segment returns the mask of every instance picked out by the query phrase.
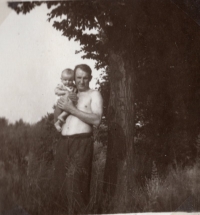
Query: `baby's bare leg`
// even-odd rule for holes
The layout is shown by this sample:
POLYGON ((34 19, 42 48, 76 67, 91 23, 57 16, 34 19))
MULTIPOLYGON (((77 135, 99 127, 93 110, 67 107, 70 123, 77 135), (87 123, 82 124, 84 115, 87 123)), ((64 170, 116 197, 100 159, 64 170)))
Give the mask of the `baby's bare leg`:
POLYGON ((55 124, 58 120, 58 117, 63 111, 57 106, 56 105, 54 112, 54 122, 55 124))
MULTIPOLYGON (((64 111, 58 107, 56 103, 56 106, 54 112, 54 123, 56 123, 58 119, 58 116, 64 111)), ((64 98, 66 99, 69 93, 68 94, 68 90, 65 95, 61 97, 64 98)))
POLYGON ((65 122, 66 117, 70 114, 69 113, 64 111, 58 116, 58 120, 63 121, 61 122, 65 122))
MULTIPOLYGON (((57 105, 54 112, 54 122, 55 122, 54 124, 57 130, 57 131, 61 132, 62 128, 62 124, 64 123, 66 118, 69 114, 68 112, 64 112, 64 110, 62 113, 62 111, 57 105)), ((63 96, 62 97, 66 99, 67 99, 68 95, 68 92, 65 92, 67 93, 63 96)))
POLYGON ((54 112, 54 125, 57 131, 60 132, 61 132, 62 128, 62 126, 64 119, 64 115, 65 115, 67 114, 63 114, 63 115, 61 114, 64 113, 60 108, 59 109, 57 105, 54 112), (58 117, 61 115, 62 115, 63 116, 61 118, 58 117))
POLYGON ((54 126, 56 127, 57 131, 61 132, 62 128, 62 124, 64 123, 66 118, 69 114, 68 112, 63 112, 56 118, 59 119, 55 122, 54 126))
MULTIPOLYGON (((69 113, 65 111, 64 111, 57 117, 58 119, 59 120, 63 122, 65 122, 66 117, 70 114, 69 113)), ((66 94, 61 98, 68 99, 69 92, 67 90, 66 94)))
POLYGON ((57 120, 54 124, 55 127, 58 132, 61 132, 62 128, 61 126, 62 122, 59 120, 57 120))

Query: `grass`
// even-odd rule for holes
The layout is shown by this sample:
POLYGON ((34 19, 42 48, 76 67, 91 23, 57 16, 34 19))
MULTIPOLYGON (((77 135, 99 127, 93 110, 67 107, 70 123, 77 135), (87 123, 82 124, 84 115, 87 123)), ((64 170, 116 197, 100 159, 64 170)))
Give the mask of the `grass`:
MULTIPOLYGON (((132 203, 134 212, 166 212, 181 211, 194 212, 200 210, 200 203, 199 199, 200 193, 200 169, 197 163, 193 166, 183 169, 178 167, 176 168, 169 167, 166 176, 160 177, 157 172, 155 164, 153 165, 152 174, 151 178, 146 180, 145 186, 138 186, 134 191, 132 195, 132 203)), ((118 207, 121 211, 126 212, 125 204, 120 202, 120 201, 116 199, 118 207)), ((122 200, 126 196, 119 196, 122 200)), ((117 209, 111 212, 117 212, 117 209)))
MULTIPOLYGON (((169 167, 166 176, 160 176, 155 163, 153 163, 151 178, 146 179, 145 185, 136 187, 132 195, 133 212, 161 212, 184 211, 200 211, 200 202, 199 198, 200 194, 200 169, 199 160, 193 166, 182 168, 177 166, 175 167, 169 167)), ((1 188, 0 203, 0 211, 1 213, 17 204, 22 207, 32 215, 54 215, 58 213, 58 211, 66 212, 66 208, 61 205, 57 205, 55 210, 55 194, 51 185, 51 181, 53 170, 53 163, 48 163, 43 159, 39 159, 30 152, 30 159, 25 171, 20 169, 17 165, 11 165, 12 168, 5 170, 5 165, 1 160, 0 167, 1 172, 0 179, 1 188)), ((88 210, 88 214, 96 214, 101 210, 102 213, 111 213, 128 212, 126 208, 126 177, 124 173, 120 179, 119 184, 124 184, 121 188, 117 190, 116 196, 109 205, 107 205, 108 193, 107 195, 102 192, 104 182, 103 180, 105 163, 106 161, 106 147, 100 142, 95 142, 91 187, 91 198, 88 210)), ((125 166, 122 166, 125 173, 125 166)))

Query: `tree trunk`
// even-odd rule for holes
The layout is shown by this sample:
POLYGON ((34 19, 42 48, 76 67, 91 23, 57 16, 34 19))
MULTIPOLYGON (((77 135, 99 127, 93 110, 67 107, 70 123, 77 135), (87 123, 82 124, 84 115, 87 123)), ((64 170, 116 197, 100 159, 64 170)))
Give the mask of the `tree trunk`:
POLYGON ((105 169, 104 182, 104 193, 107 198, 104 199, 107 205, 104 204, 104 207, 108 208, 109 212, 126 212, 131 211, 131 195, 133 191, 134 185, 134 177, 135 169, 133 163, 134 152, 133 148, 134 140, 134 104, 133 79, 132 64, 128 60, 123 62, 122 56, 113 52, 110 53, 109 63, 110 85, 111 83, 110 97, 108 113, 108 122, 109 122, 107 158, 105 169))

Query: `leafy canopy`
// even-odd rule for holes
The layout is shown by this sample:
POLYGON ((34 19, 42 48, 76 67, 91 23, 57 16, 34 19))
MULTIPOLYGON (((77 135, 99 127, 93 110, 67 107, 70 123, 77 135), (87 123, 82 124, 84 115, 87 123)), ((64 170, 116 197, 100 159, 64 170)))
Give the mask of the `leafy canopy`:
POLYGON ((75 41, 79 41, 81 45, 81 49, 79 52, 84 52, 83 58, 90 58, 96 60, 96 67, 97 69, 105 67, 108 63, 108 55, 110 50, 117 52, 121 52, 128 49, 130 46, 130 37, 133 31, 132 26, 133 26, 132 19, 133 15, 132 10, 134 1, 97 1, 65 1, 57 2, 59 1, 43 2, 9 2, 8 6, 13 9, 18 13, 22 13, 24 14, 28 13, 36 7, 42 4, 46 4, 50 12, 47 13, 48 21, 53 21, 53 27, 62 32, 62 34, 70 39, 75 39, 75 41), (94 30, 95 33, 91 33, 90 30, 94 30))

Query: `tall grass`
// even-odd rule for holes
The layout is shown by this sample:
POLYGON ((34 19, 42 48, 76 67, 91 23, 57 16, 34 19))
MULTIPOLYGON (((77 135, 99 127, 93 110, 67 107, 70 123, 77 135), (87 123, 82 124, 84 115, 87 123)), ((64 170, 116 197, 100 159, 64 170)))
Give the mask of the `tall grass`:
MULTIPOLYGON (((24 160, 26 161, 23 167, 14 162, 7 166, 6 166, 4 161, 0 161, 0 189, 1 193, 0 198, 0 214, 17 205, 22 206, 30 215, 48 215, 67 214, 67 209, 64 204, 55 201, 56 194, 52 185, 54 166, 52 155, 52 151, 48 147, 46 148, 38 147, 34 149, 30 149, 24 160)), ((200 194, 200 160, 198 155, 196 162, 193 166, 183 168, 179 166, 170 166, 164 176, 159 175, 155 161, 153 164, 151 172, 151 177, 146 180, 144 185, 138 185, 132 193, 132 198, 133 212, 160 212, 183 211, 200 211, 200 202, 199 198, 200 194)), ((92 175, 91 186, 91 198, 88 210, 88 214, 96 214, 100 212, 105 213, 121 213, 129 212, 126 208, 126 183, 126 176, 125 172, 126 166, 121 166, 125 173, 120 178, 119 184, 125 184, 121 186, 121 190, 117 189, 116 197, 108 205, 109 193, 103 193, 104 178, 104 170, 106 159, 106 146, 99 141, 94 142, 94 151, 92 175), (113 207, 113 205, 117 205, 117 207, 113 207)))
MULTIPOLYGON (((158 175, 157 169, 155 163, 153 165, 151 178, 146 180, 145 186, 140 186, 136 187, 132 194, 132 198, 133 212, 161 212, 184 211, 190 212, 193 211, 200 211, 200 202, 199 198, 200 194, 200 170, 198 162, 193 166, 185 168, 175 167, 169 167, 166 175, 162 177, 158 175)), ((118 201, 118 207, 109 212, 116 213, 120 211, 127 212, 126 205, 122 200, 125 199, 125 193, 122 192, 120 196, 114 201, 118 201)))

